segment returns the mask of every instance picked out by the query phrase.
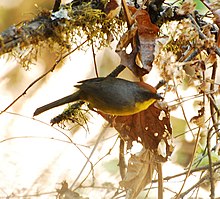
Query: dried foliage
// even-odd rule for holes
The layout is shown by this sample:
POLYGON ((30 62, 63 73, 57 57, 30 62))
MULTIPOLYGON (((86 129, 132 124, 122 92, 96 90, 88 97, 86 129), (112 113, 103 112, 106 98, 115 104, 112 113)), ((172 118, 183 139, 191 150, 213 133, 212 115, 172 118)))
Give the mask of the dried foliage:
POLYGON ((150 152, 152 151, 148 149, 144 149, 139 153, 131 156, 131 157, 128 162, 128 166, 126 175, 120 183, 120 186, 126 189, 127 193, 127 198, 136 198, 146 185, 150 183, 153 177, 153 173, 155 169, 156 165, 155 160, 154 161, 155 156, 153 152, 150 152))
POLYGON ((150 149, 154 154, 154 158, 158 161, 162 161, 162 162, 166 161, 171 154, 173 149, 172 142, 172 130, 170 122, 170 117, 168 111, 165 109, 160 108, 153 104, 146 110, 136 114, 129 116, 118 116, 116 117, 103 114, 102 115, 106 120, 110 122, 115 129, 119 132, 122 139, 128 142, 130 147, 132 146, 132 141, 136 141, 142 144, 146 149, 150 149))
MULTIPOLYGON (((53 11, 41 10, 35 18, 10 27, 0 34, 0 55, 6 54, 13 55, 23 65, 27 68, 37 57, 38 53, 43 47, 47 47, 61 57, 51 69, 30 84, 27 89, 2 112, 3 113, 19 99, 37 82, 54 69, 59 62, 77 49, 85 50, 89 46, 94 46, 98 49, 110 45, 112 39, 118 39, 116 51, 121 58, 121 65, 122 69, 113 71, 109 76, 117 76, 126 67, 132 71, 134 75, 142 80, 144 75, 151 75, 152 67, 158 70, 158 77, 164 78, 166 84, 163 88, 163 93, 165 100, 169 100, 165 106, 155 102, 148 109, 133 115, 117 117, 98 112, 104 118, 118 131, 121 139, 119 165, 122 178, 117 188, 113 185, 105 184, 102 188, 108 192, 115 193, 111 198, 118 198, 124 191, 126 198, 136 198, 149 183, 158 182, 158 198, 162 198, 163 192, 162 179, 170 181, 174 178, 184 175, 184 180, 177 192, 173 191, 173 197, 182 198, 191 194, 196 197, 200 187, 206 187, 210 193, 210 198, 215 198, 215 186, 219 179, 219 151, 220 147, 219 140, 219 88, 218 75, 219 68, 218 58, 220 54, 220 30, 220 6, 217 1, 211 3, 204 0, 200 2, 207 10, 207 14, 201 14, 196 8, 195 2, 189 0, 167 4, 162 1, 142 1, 143 5, 130 2, 129 6, 122 0, 121 4, 116 0, 106 1, 93 0, 79 1, 75 0, 68 4, 60 5, 60 1, 56 1, 53 11), (164 176, 160 171, 158 164, 168 161, 173 151, 173 131, 170 120, 170 114, 177 109, 181 110, 187 128, 180 132, 175 132, 175 139, 180 139, 186 143, 183 135, 191 133, 192 139, 188 161, 187 171, 173 176, 164 176), (188 189, 184 189, 190 174, 202 171, 200 179, 188 189), (134 154, 130 152, 135 141, 141 144, 142 148, 140 152, 134 154), (187 101, 193 101, 196 105, 190 114, 183 102, 187 101), (158 181, 153 181, 153 172, 158 172, 158 181), (190 96, 186 94, 190 89, 194 89, 194 93, 190 96), (130 154, 127 167, 125 161, 125 156, 130 154), (131 54, 126 53, 130 46, 131 54), (172 95, 172 100, 166 97, 172 95), (78 46, 71 51, 73 46, 78 46)), ((95 166, 104 158, 109 155, 111 150, 103 157, 93 164, 91 158, 97 146, 96 145, 88 158, 82 151, 87 161, 76 180, 70 186, 64 181, 56 192, 58 198, 84 198, 77 192, 82 186, 87 179, 91 174, 93 181, 90 187, 94 188, 96 184, 94 174, 95 166), (89 162, 92 166, 84 181, 78 182, 80 176, 89 162)), ((66 123, 74 123, 84 126, 88 120, 86 116, 88 110, 81 109, 84 102, 76 102, 61 114, 51 120, 51 124, 65 127, 66 123)), ((102 139, 98 137, 97 143, 102 139)), ((184 146, 181 150, 185 150, 184 146)))
POLYGON ((128 8, 131 12, 132 14, 131 18, 133 23, 129 25, 132 27, 122 36, 117 46, 116 50, 121 57, 121 64, 128 66, 129 68, 136 76, 141 77, 146 74, 150 72, 152 67, 152 64, 154 57, 155 40, 157 37, 159 30, 158 26, 152 23, 149 15, 147 11, 143 9, 139 10, 133 7, 129 6, 128 8), (125 50, 130 43, 132 43, 132 52, 131 54, 127 54, 125 50))

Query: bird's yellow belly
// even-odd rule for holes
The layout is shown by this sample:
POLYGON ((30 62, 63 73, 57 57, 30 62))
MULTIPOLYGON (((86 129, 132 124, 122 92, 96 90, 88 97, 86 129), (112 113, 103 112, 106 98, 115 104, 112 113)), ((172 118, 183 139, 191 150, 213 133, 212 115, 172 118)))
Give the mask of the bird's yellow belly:
POLYGON ((136 108, 137 112, 136 113, 147 109, 148 107, 156 101, 156 99, 150 99, 144 102, 140 102, 136 103, 136 108))
POLYGON ((132 115, 147 109, 148 107, 156 101, 156 99, 150 99, 144 102, 140 102, 136 103, 136 105, 132 107, 125 107, 121 108, 121 107, 117 109, 113 109, 105 105, 104 106, 100 106, 100 103, 99 106, 94 106, 98 104, 89 104, 93 107, 96 108, 101 111, 107 114, 109 114, 119 116, 125 116, 132 115))

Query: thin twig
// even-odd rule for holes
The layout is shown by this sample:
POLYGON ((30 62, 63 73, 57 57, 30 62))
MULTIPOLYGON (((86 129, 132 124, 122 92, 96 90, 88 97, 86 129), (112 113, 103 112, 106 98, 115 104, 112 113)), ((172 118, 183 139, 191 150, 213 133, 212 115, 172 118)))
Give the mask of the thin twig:
POLYGON ((120 138, 119 153, 119 168, 122 181, 123 180, 125 176, 126 170, 125 172, 126 168, 125 158, 124 154, 125 150, 124 151, 125 145, 125 141, 121 138, 120 138))
MULTIPOLYGON (((92 163, 92 168, 88 173, 86 177, 80 182, 79 186, 76 186, 78 187, 73 190, 75 190, 82 187, 82 185, 86 180, 90 174, 93 170, 94 167, 102 160, 107 156, 111 154, 111 152, 115 146, 118 140, 119 139, 116 139, 113 145, 107 153, 96 162, 93 164, 92 163)), ((105 132, 105 129, 104 130, 105 132)))
POLYGON ((180 194, 180 198, 184 198, 185 194, 186 195, 194 189, 198 187, 203 183, 204 183, 204 181, 208 179, 208 176, 205 176, 202 178, 196 183, 194 185, 184 192, 180 194))
POLYGON ((182 100, 180 96, 179 95, 179 94, 177 90, 177 86, 175 82, 175 80, 173 80, 174 86, 176 89, 175 90, 177 97, 178 100, 176 101, 179 101, 179 104, 181 108, 183 115, 184 119, 186 122, 187 126, 190 130, 191 132, 193 137, 194 137, 194 134, 192 132, 193 132, 189 123, 186 116, 185 111, 182 105, 182 100))
MULTIPOLYGON (((215 110, 214 109, 215 99, 213 94, 210 94, 210 95, 213 100, 214 101, 210 100, 210 110, 212 117, 212 121, 214 125, 217 121, 216 120, 216 118, 214 114, 215 110)), ((212 67, 212 71, 211 80, 214 82, 216 78, 217 65, 217 61, 215 61, 212 67)), ((214 89, 214 84, 211 83, 210 86, 210 91, 213 91, 214 89)), ((216 125, 215 129, 217 130, 218 127, 216 125)))
POLYGON ((82 174, 87 165, 90 161, 90 160, 96 149, 103 136, 105 132, 105 130, 103 130, 99 135, 95 144, 86 162, 82 168, 80 172, 72 184, 69 189, 72 190, 78 180, 82 174))
MULTIPOLYGON (((190 174, 190 171, 192 167, 194 154, 195 154, 197 149, 197 145, 199 144, 200 133, 200 129, 199 127, 198 131, 195 144, 194 149, 192 155, 192 161, 191 159, 190 164, 188 170, 186 174, 186 176, 183 183, 181 188, 179 192, 176 197, 176 199, 179 199, 180 197, 180 195, 185 185, 186 181, 190 174)), ((180 102, 180 106, 182 110, 184 118, 188 127, 190 129, 191 133, 192 131, 191 126, 190 126, 185 114, 185 112, 181 103, 180 102)), ((176 94, 179 101, 180 101, 180 97, 178 93, 177 88, 176 89, 176 94)), ((173 79, 174 85, 175 86, 176 86, 175 82, 173 79)), ((192 133, 193 137, 194 137, 193 133, 192 133)))
POLYGON ((199 54, 201 50, 199 49, 194 49, 193 52, 184 59, 183 62, 188 62, 192 60, 194 59, 192 58, 194 58, 199 54))
POLYGON ((30 137, 26 136, 20 137, 22 136, 16 137, 11 137, 0 141, 0 143, 15 139, 24 138, 39 138, 46 139, 46 138, 67 143, 72 144, 82 153, 85 158, 87 158, 87 157, 83 151, 79 148, 79 146, 87 148, 91 148, 88 146, 84 145, 73 142, 71 138, 63 132, 57 128, 46 123, 42 121, 35 118, 33 118, 26 116, 16 113, 10 112, 5 112, 8 114, 14 115, 16 116, 23 117, 27 119, 33 120, 41 123, 42 124, 50 127, 57 131, 66 137, 69 141, 61 140, 62 139, 57 139, 53 137, 52 138, 46 137, 41 137, 37 136, 37 137, 32 136, 30 137))
MULTIPOLYGON (((192 16, 193 15, 188 14, 190 15, 187 15, 188 17, 191 21, 193 25, 194 25, 198 32, 201 39, 208 40, 207 36, 201 31, 200 27, 192 16)), ((217 55, 220 56, 220 50, 215 44, 212 48, 217 55)))
MULTIPOLYGON (((210 101, 210 103, 212 103, 213 107, 212 105, 212 109, 213 109, 211 113, 211 117, 215 117, 213 116, 217 114, 219 116, 220 115, 220 111, 217 105, 215 100, 213 99, 213 95, 209 94, 206 95, 210 101)), ((217 122, 216 118, 215 120, 214 118, 215 124, 217 122)), ((210 106, 210 110, 211 112, 211 108, 210 106)), ((215 127, 216 129, 219 127, 215 127)), ((209 105, 211 106, 211 104, 209 105)))
POLYGON ((211 185, 210 190, 211 192, 210 197, 212 199, 216 198, 215 197, 215 191, 214 178, 213 173, 214 175, 213 169, 213 165, 211 151, 211 136, 212 128, 208 131, 207 138, 207 149, 209 164, 209 171, 210 187, 211 185))
POLYGON ((162 164, 161 163, 157 163, 158 175, 158 199, 163 199, 163 179, 162 164))
POLYGON ((60 62, 65 58, 71 54, 88 41, 86 39, 85 41, 81 43, 81 44, 71 51, 67 53, 63 56, 62 56, 57 60, 56 61, 54 65, 46 72, 33 81, 20 95, 7 106, 4 110, 0 112, 0 115, 6 111, 13 105, 23 96, 24 96, 31 87, 46 76, 48 74, 53 71, 60 62))
POLYGON ((181 197, 181 193, 185 185, 186 181, 190 174, 192 167, 194 155, 195 155, 199 141, 200 135, 200 129, 199 127, 198 131, 194 147, 192 155, 192 158, 189 165, 184 181, 181 188, 179 192, 176 196, 176 199, 182 198, 181 197))
MULTIPOLYGON (((168 181, 175 178, 182 176, 187 174, 188 170, 187 171, 173 175, 174 176, 168 176, 163 178, 164 181, 168 181)), ((190 172, 190 174, 197 172, 203 171, 209 169, 209 165, 205 165, 207 166, 203 166, 191 169, 190 172)), ((214 167, 220 165, 220 161, 213 163, 213 165, 214 167)), ((157 180, 152 180, 153 183, 157 183, 159 181, 157 180)))
POLYGON ((131 15, 128 8, 127 4, 125 0, 122 0, 122 6, 124 10, 127 23, 128 27, 129 30, 134 22, 132 19, 131 15))
POLYGON ((95 69, 96 78, 97 77, 99 77, 97 65, 96 60, 96 56, 94 47, 93 40, 91 45, 92 47, 93 60, 95 69))
POLYGON ((107 77, 116 77, 127 67, 125 66, 121 64, 117 66, 107 77))

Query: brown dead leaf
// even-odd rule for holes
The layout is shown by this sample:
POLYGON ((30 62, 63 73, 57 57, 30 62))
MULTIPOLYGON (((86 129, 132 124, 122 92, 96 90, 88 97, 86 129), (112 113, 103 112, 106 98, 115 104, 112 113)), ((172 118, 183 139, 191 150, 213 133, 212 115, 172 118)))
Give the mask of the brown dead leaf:
POLYGON ((195 124, 199 127, 204 128, 205 126, 205 121, 204 110, 205 110, 203 106, 199 111, 198 109, 198 115, 191 118, 190 121, 191 122, 195 124))
POLYGON ((124 49, 126 49, 129 44, 130 43, 131 43, 133 39, 136 35, 137 31, 137 26, 133 25, 125 34, 123 34, 118 43, 116 48, 116 52, 119 52, 123 50, 124 49))
POLYGON ((150 17, 147 11, 143 9, 139 10, 138 11, 135 7, 129 6, 128 7, 129 11, 133 14, 132 19, 134 22, 133 26, 129 25, 129 30, 123 35, 118 44, 116 50, 121 58, 121 64, 126 65, 136 76, 141 77, 146 74, 149 73, 152 68, 152 64, 154 59, 155 41, 157 37, 159 30, 158 26, 157 26, 151 22, 150 17), (127 44, 132 44, 132 52, 131 54, 127 54, 124 49, 129 45, 127 44))
POLYGON ((121 2, 117 0, 109 0, 107 3, 105 8, 104 11, 107 15, 107 18, 110 19, 111 19, 118 15, 121 9, 121 2))
POLYGON ((127 54, 125 50, 118 52, 118 54, 121 58, 121 64, 127 67, 132 71, 135 76, 140 77, 144 76, 146 74, 146 70, 142 68, 139 67, 136 63, 136 61, 137 49, 135 49, 129 54, 127 54))
POLYGON ((170 122, 170 118, 169 113, 167 109, 163 109, 159 107, 154 103, 147 109, 139 113, 128 116, 119 116, 115 117, 101 113, 102 116, 113 125, 114 128, 119 132, 121 136, 124 140, 129 142, 136 141, 140 143, 147 149, 154 151, 154 155, 157 156, 158 161, 162 161, 163 162, 167 160, 168 156, 170 156, 172 152, 173 148, 172 143, 172 130, 170 122))
POLYGON ((141 61, 142 65, 139 65, 139 67, 142 67, 149 73, 152 67, 152 63, 154 59, 155 40, 157 37, 159 30, 158 26, 152 23, 149 15, 147 11, 145 10, 137 10, 135 14, 134 15, 135 20, 136 18, 137 24, 139 45, 138 47, 139 49, 137 56, 140 61, 141 61))
POLYGON ((136 198, 140 192, 144 189, 144 187, 152 181, 153 173, 156 167, 154 156, 154 155, 151 150, 143 148, 142 151, 137 154, 131 156, 128 162, 128 167, 127 172, 123 180, 119 183, 121 187, 125 188, 127 192, 126 197, 126 198, 131 199, 136 198))

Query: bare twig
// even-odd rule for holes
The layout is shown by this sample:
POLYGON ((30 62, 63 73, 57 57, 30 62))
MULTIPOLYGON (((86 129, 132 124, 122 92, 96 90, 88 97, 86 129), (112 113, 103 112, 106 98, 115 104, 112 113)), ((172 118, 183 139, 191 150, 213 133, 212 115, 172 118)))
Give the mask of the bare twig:
MULTIPOLYGON (((193 26, 194 25, 198 32, 201 39, 207 40, 208 39, 206 35, 204 34, 203 33, 200 28, 196 21, 195 20, 192 16, 192 15, 189 14, 188 17, 192 22, 193 26)), ((217 55, 220 56, 220 50, 215 44, 212 48, 217 55)))
POLYGON ((178 91, 177 90, 177 86, 175 82, 175 80, 173 80, 173 81, 175 88, 176 95, 178 100, 177 101, 179 102, 183 115, 184 118, 186 122, 187 126, 190 130, 191 132, 193 137, 194 137, 193 133, 192 132, 193 132, 190 125, 186 116, 185 111, 182 104, 182 100, 180 96, 179 95, 178 91))
POLYGON ((208 154, 209 166, 209 176, 211 188, 210 192, 211 190, 210 198, 213 199, 215 198, 215 191, 214 178, 213 173, 214 175, 213 169, 213 165, 211 151, 211 132, 213 131, 209 130, 208 132, 207 139, 207 150, 208 154))
MULTIPOLYGON (((212 117, 213 124, 215 124, 217 122, 216 118, 214 114, 215 110, 215 98, 213 94, 210 94, 212 100, 210 100, 210 110, 212 117)), ((217 61, 215 61, 212 67, 212 71, 211 80, 213 80, 213 82, 215 81, 216 77, 217 65, 217 61)), ((210 91, 213 91, 214 89, 214 85, 212 82, 210 85, 210 91)), ((218 127, 216 125, 215 127, 216 131, 218 127)), ((217 107, 217 109, 217 114, 219 111, 217 107)))
POLYGON ((99 135, 97 139, 96 143, 93 148, 86 162, 82 168, 79 174, 76 178, 72 184, 69 189, 72 190, 74 187, 76 183, 82 174, 87 165, 90 161, 90 160, 96 149, 103 136, 105 132, 105 130, 103 130, 99 135))
POLYGON ((125 148, 124 144, 126 143, 124 141, 121 137, 120 139, 119 154, 119 167, 120 171, 121 179, 124 179, 126 171, 124 170, 126 170, 126 166, 124 154, 125 152, 124 148, 125 148))
MULTIPOLYGON (((176 178, 187 174, 188 170, 187 171, 180 173, 177 174, 172 176, 168 176, 163 178, 164 181, 168 181, 174 178, 176 178)), ((195 172, 203 171, 209 169, 209 165, 205 165, 207 166, 203 166, 196 168, 194 168, 190 170, 190 174, 194 173, 195 172)), ((214 167, 220 165, 220 161, 213 163, 213 165, 214 167)), ((152 180, 153 184, 154 183, 158 182, 158 180, 152 180)))
POLYGON ((200 180, 187 190, 184 192, 180 194, 179 198, 184 198, 185 194, 186 195, 194 189, 198 187, 203 183, 204 183, 204 181, 208 179, 208 176, 204 176, 204 177, 200 179, 200 180))
POLYGON ((111 152, 115 146, 117 142, 118 139, 117 138, 113 145, 107 153, 96 162, 92 164, 92 168, 91 169, 88 173, 86 177, 82 180, 77 188, 73 189, 75 190, 79 187, 82 187, 82 185, 86 180, 90 174, 93 170, 93 168, 107 156, 111 154, 111 152))
POLYGON ((71 51, 67 53, 63 56, 62 56, 57 60, 56 61, 54 65, 46 72, 33 81, 18 97, 7 106, 4 110, 0 112, 0 115, 6 111, 13 105, 23 96, 24 96, 31 87, 35 84, 42 79, 51 72, 53 72, 53 71, 60 62, 65 58, 75 51, 81 46, 85 44, 87 41, 86 39, 85 41, 81 43, 81 44, 71 51))
POLYGON ((95 70, 96 77, 99 77, 97 65, 96 60, 96 56, 93 42, 92 40, 92 49, 93 59, 95 70))
POLYGON ((122 4, 125 14, 125 15, 127 22, 128 28, 129 30, 134 22, 129 11, 127 4, 125 0, 122 0, 122 4))
POLYGON ((199 49, 194 49, 192 53, 187 56, 183 61, 183 62, 187 62, 193 60, 193 58, 194 58, 199 54, 201 50, 199 49))
POLYGON ((194 155, 196 152, 199 141, 200 135, 200 127, 198 130, 197 136, 196 138, 194 147, 193 152, 192 158, 188 167, 188 169, 183 183, 181 188, 179 192, 176 196, 176 199, 182 198, 181 197, 181 193, 184 187, 188 177, 189 177, 192 167, 194 155))
POLYGON ((157 163, 158 175, 158 199, 163 199, 163 179, 162 164, 161 163, 157 163))
POLYGON ((58 141, 64 142, 67 143, 72 144, 82 153, 85 158, 87 158, 87 157, 83 151, 79 148, 79 146, 87 148, 91 148, 88 146, 84 145, 73 142, 71 138, 59 129, 44 122, 35 118, 33 118, 26 116, 16 113, 10 112, 5 112, 8 114, 14 115, 16 116, 23 117, 27 119, 33 120, 41 123, 42 124, 50 127, 57 131, 66 137, 69 141, 61 140, 62 139, 57 139, 53 137, 52 138, 48 137, 42 137, 36 136, 38 137, 30 136, 31 137, 27 136, 11 137, 3 140, 1 141, 0 142, 0 143, 5 142, 9 140, 24 138, 31 138, 52 139, 58 141))
POLYGON ((108 76, 109 77, 117 77, 126 67, 123 65, 121 64, 117 66, 108 76))
MULTIPOLYGON (((210 108, 212 120, 216 122, 213 122, 214 125, 217 121, 217 119, 213 117, 217 114, 218 117, 220 115, 220 111, 218 107, 214 98, 213 99, 212 91, 210 94, 206 94, 206 95, 210 101, 210 108)), ((215 127, 216 129, 218 128, 216 127, 215 127)))

